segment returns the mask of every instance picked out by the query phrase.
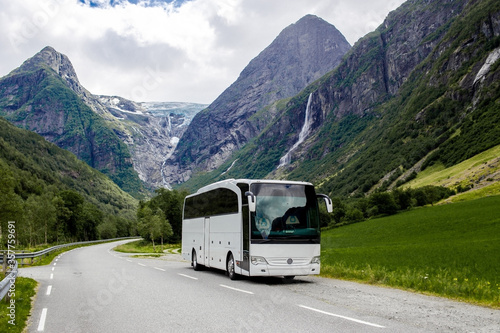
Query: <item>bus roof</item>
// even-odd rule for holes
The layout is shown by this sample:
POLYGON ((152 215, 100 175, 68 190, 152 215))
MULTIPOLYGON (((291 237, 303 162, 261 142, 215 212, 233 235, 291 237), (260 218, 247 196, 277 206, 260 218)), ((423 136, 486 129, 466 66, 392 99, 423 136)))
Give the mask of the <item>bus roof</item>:
POLYGON ((209 191, 216 188, 223 187, 234 185, 234 186, 240 183, 251 184, 259 183, 274 184, 279 184, 302 185, 313 185, 309 182, 295 181, 281 180, 259 179, 229 179, 223 180, 218 182, 207 185, 199 189, 196 193, 201 193, 209 191))

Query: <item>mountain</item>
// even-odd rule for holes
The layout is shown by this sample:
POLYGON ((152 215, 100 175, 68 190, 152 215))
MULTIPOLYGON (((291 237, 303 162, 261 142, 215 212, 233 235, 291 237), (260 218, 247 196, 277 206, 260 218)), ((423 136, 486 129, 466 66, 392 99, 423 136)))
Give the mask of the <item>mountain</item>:
POLYGON ((332 25, 313 15, 307 15, 281 32, 272 43, 248 64, 234 83, 229 87, 211 104, 204 110, 196 115, 181 139, 172 156, 166 161, 163 169, 166 180, 173 184, 181 183, 189 179, 193 174, 214 170, 227 160, 236 151, 261 132, 274 118, 278 107, 277 102, 295 95, 305 87, 336 67, 345 53, 349 50, 350 46, 341 33, 332 25))
POLYGON ((153 189, 169 185, 164 179, 162 170, 164 162, 172 153, 195 115, 207 106, 203 104, 171 102, 135 102, 116 96, 96 96, 100 104, 106 108, 113 118, 106 118, 107 123, 128 147, 131 153, 133 164, 141 180, 145 182, 149 188, 153 189))
POLYGON ((106 124, 104 118, 112 117, 105 108, 96 103, 94 97, 80 85, 77 76, 69 59, 50 47, 46 47, 33 57, 27 60, 19 67, 6 76, 0 79, 0 115, 18 126, 35 132, 62 148, 69 150, 90 166, 99 170, 108 176, 123 189, 135 195, 140 195, 144 192, 143 185, 133 167, 131 156, 127 147, 106 124))
POLYGON ((454 165, 499 144, 500 136, 500 2, 491 0, 457 1, 410 0, 389 14, 381 26, 358 41, 335 69, 307 87, 300 93, 278 107, 275 119, 261 132, 215 171, 185 185, 195 187, 200 184, 229 177, 282 178, 307 180, 316 183, 321 191, 337 196, 360 196, 375 190, 383 190, 404 183, 429 166, 442 168, 454 165))
POLYGON ((80 159, 109 176, 125 190, 139 197, 145 192, 145 188, 154 189, 165 185, 162 175, 162 166, 165 160, 172 152, 195 114, 207 106, 202 104, 161 102, 155 103, 143 103, 131 101, 117 96, 101 96, 93 95, 80 84, 76 73, 68 57, 50 47, 46 47, 0 81, 0 116, 4 117, 18 126, 36 132, 57 145, 72 152, 80 159))

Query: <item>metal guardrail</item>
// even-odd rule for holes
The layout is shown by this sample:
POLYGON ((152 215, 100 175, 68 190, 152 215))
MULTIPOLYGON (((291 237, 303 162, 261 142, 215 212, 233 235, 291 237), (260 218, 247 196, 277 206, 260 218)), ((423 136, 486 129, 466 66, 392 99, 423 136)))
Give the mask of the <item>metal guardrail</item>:
POLYGON ((6 296, 8 292, 12 287, 15 283, 16 277, 17 279, 18 269, 18 264, 16 260, 14 266, 14 267, 11 271, 0 283, 0 300, 1 300, 6 296))
MULTIPOLYGON (((66 247, 77 245, 81 245, 104 242, 119 240, 139 238, 140 237, 123 237, 121 238, 117 238, 101 240, 69 243, 67 244, 58 245, 42 250, 35 252, 27 252, 15 253, 14 258, 7 257, 8 251, 0 251, 1 260, 0 261, 6 267, 5 263, 7 262, 6 258, 12 259, 15 263, 14 267, 11 271, 9 275, 4 278, 0 283, 0 300, 2 300, 8 292, 17 277, 18 269, 18 264, 17 259, 21 259, 21 267, 22 265, 22 259, 32 259, 41 256, 45 255, 53 251, 66 247)), ((12 251, 8 254, 12 256, 12 251)))

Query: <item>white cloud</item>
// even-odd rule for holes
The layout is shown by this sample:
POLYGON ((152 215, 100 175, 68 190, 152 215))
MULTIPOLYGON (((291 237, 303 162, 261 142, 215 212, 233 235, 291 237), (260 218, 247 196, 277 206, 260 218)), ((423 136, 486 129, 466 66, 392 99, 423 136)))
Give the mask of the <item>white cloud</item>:
POLYGON ((0 76, 5 75, 48 44, 70 58, 83 85, 94 94, 119 95, 137 100, 182 101, 209 103, 234 81, 250 60, 256 56, 286 27, 307 14, 315 14, 336 26, 346 37, 351 44, 378 26, 389 12, 404 1, 366 0, 334 1, 330 0, 221 0, 195 0, 173 3, 161 1, 130 3, 125 0, 114 6, 105 5, 108 1, 99 0, 101 7, 92 7, 75 0, 0 0, 0 28, 3 33, 0 37, 0 76))

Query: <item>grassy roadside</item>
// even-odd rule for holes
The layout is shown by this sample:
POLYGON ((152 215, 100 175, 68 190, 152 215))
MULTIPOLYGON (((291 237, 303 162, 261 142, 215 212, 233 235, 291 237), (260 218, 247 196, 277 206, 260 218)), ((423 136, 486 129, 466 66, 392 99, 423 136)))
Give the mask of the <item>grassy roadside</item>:
POLYGON ((500 195, 464 202, 417 209, 387 217, 371 220, 323 232, 322 237, 322 276, 354 280, 438 295, 488 306, 500 307, 500 195))
POLYGON ((130 242, 120 245, 112 249, 115 251, 125 253, 146 253, 151 254, 174 253, 179 247, 180 249, 180 244, 163 244, 163 249, 161 244, 155 244, 155 250, 153 247, 152 243, 148 241, 142 240, 130 242))
POLYGON ((13 288, 11 288, 13 295, 10 302, 6 302, 5 299, 0 302, 0 331, 5 332, 23 332, 26 326, 28 318, 30 314, 32 302, 32 298, 35 296, 38 283, 34 280, 29 278, 18 277, 13 288))

